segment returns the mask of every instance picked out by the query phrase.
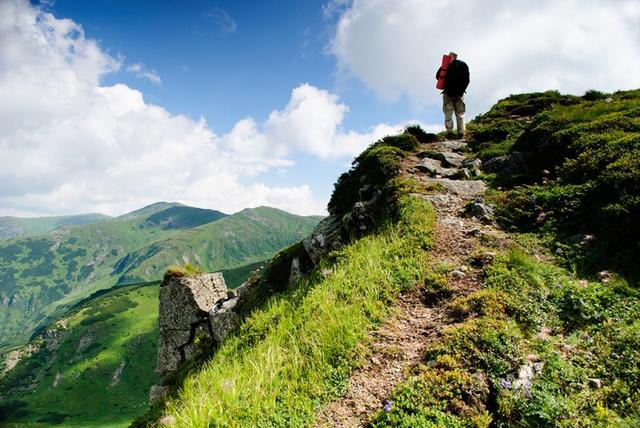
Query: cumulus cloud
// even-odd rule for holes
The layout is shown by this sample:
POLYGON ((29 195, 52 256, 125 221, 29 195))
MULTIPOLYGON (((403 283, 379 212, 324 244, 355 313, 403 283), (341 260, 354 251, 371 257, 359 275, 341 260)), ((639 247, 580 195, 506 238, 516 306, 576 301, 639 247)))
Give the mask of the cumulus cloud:
MULTIPOLYGON (((640 4, 635 0, 590 0, 489 1, 484 0, 452 1, 400 0, 391 2, 382 0, 353 0, 348 8, 342 9, 330 47, 341 71, 362 80, 383 98, 393 101, 406 95, 418 108, 439 103, 434 76, 442 54, 454 50, 469 64, 471 71, 471 84, 468 91, 468 107, 476 113, 485 109, 499 99, 511 93, 552 89, 578 94, 592 88, 607 91, 640 87, 640 41, 640 4)), ((329 12, 343 5, 343 1, 333 0, 328 7, 329 12)))
MULTIPOLYGON (((341 126, 349 109, 336 95, 308 84, 294 88, 288 103, 260 122, 249 117, 239 121, 229 132, 217 136, 203 119, 195 120, 183 115, 173 115, 160 106, 147 102, 141 92, 124 84, 101 86, 101 77, 122 68, 122 60, 106 54, 95 41, 86 37, 81 26, 71 20, 58 18, 24 0, 0 0, 0 99, 12 101, 0 103, 0 215, 44 215, 95 211, 107 214, 119 214, 159 200, 173 201, 230 212, 257 205, 270 205, 300 214, 323 213, 325 202, 316 200, 308 184, 296 183, 281 187, 270 187, 260 181, 261 173, 293 167, 295 154, 303 153, 322 158, 352 157, 373 141, 400 129, 402 125, 377 125, 363 132, 345 131, 341 126)), ((143 64, 131 64, 125 69, 133 73, 149 72, 143 64)))
POLYGON ((325 209, 313 196, 309 187, 303 184, 277 188, 266 186, 256 179, 259 173, 275 166, 291 166, 291 161, 267 158, 248 160, 225 148, 220 138, 212 132, 203 119, 195 121, 183 115, 172 115, 163 108, 145 101, 142 93, 123 84, 100 86, 101 75, 120 69, 121 61, 103 52, 94 40, 86 38, 81 26, 68 19, 59 19, 24 1, 0 1, 0 99, 12 101, 0 103, 0 215, 50 214, 93 211, 117 214, 160 200, 176 201, 232 212, 249 206, 268 205, 303 214, 320 213, 325 209))
POLYGON ((150 70, 146 68, 143 64, 139 63, 135 63, 127 66, 126 71, 133 74, 135 77, 146 79, 156 84, 161 84, 161 78, 155 70, 150 70))
MULTIPOLYGON (((272 111, 264 122, 259 124, 252 118, 247 118, 238 122, 231 131, 222 137, 223 143, 237 154, 247 159, 277 158, 281 159, 294 152, 305 153, 324 159, 334 159, 344 157, 351 157, 359 153, 371 143, 387 135, 397 133, 409 123, 418 123, 414 121, 408 121, 396 124, 378 124, 363 132, 346 131, 341 127, 345 117, 349 110, 348 106, 340 102, 338 96, 308 84, 301 84, 292 91, 289 101, 284 109, 272 111)), ((423 126, 432 130, 433 126, 423 126)))

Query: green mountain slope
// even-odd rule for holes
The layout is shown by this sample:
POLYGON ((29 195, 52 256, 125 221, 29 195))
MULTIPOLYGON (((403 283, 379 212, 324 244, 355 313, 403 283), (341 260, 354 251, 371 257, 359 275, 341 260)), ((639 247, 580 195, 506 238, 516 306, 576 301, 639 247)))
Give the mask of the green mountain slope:
POLYGON ((306 235, 318 221, 319 217, 300 217, 268 208, 259 208, 224 217, 218 212, 162 203, 154 205, 125 216, 100 223, 81 226, 71 226, 56 230, 47 235, 23 239, 0 240, 0 347, 25 343, 38 325, 46 325, 70 305, 97 290, 111 287, 115 284, 134 283, 159 279, 169 265, 189 262, 208 270, 239 266, 263 260, 282 247, 306 235), (184 225, 199 224, 206 218, 220 219, 191 229, 183 229, 184 225), (167 220, 179 222, 180 228, 167 227, 167 220))
POLYGON ((0 217, 0 239, 7 238, 30 237, 45 234, 53 230, 64 226, 89 224, 101 222, 112 218, 101 214, 81 214, 83 215, 31 218, 5 217, 0 217))
POLYGON ((139 218, 145 218, 157 213, 164 211, 170 208, 179 207, 185 207, 182 204, 174 202, 157 202, 144 207, 122 215, 118 217, 118 219, 125 220, 129 220, 139 218))
POLYGON ((121 287, 92 300, 59 320, 33 343, 40 346, 34 354, 22 361, 5 377, 0 379, 0 389, 9 396, 3 400, 0 413, 13 413, 14 420, 24 423, 41 422, 43 426, 59 424, 65 422, 75 426, 122 426, 147 406, 148 388, 156 379, 153 362, 156 356, 158 332, 157 321, 159 288, 157 283, 121 287))
POLYGON ((204 224, 209 223, 222 218, 227 215, 218 211, 180 206, 175 206, 152 214, 147 217, 147 224, 151 226, 158 226, 167 229, 185 229, 195 227, 204 224))
MULTIPOLYGON (((86 299, 54 322, 25 349, 38 349, 35 353, 23 359, 4 378, 0 376, 0 423, 19 426, 26 423, 61 424, 68 426, 127 426, 131 420, 147 409, 149 388, 159 380, 158 374, 154 372, 158 337, 158 304, 159 282, 123 286, 98 292, 96 296, 86 299)), ((237 287, 249 277, 250 272, 259 269, 262 262, 221 270, 230 289, 237 287)))
POLYGON ((253 209, 247 209, 216 222, 198 227, 144 247, 118 262, 114 268, 114 273, 122 275, 120 281, 138 282, 142 279, 159 278, 169 265, 178 265, 189 263, 200 266, 204 271, 215 271, 225 267, 233 267, 268 259, 273 253, 275 248, 281 248, 305 236, 321 218, 316 216, 300 217, 272 208, 261 207, 253 209))

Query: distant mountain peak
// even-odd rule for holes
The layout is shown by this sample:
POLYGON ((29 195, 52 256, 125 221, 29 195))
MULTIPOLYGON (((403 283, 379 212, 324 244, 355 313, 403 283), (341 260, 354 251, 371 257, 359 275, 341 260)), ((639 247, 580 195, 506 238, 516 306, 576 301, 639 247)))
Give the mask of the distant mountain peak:
POLYGON ((147 217, 153 214, 170 208, 175 207, 185 206, 186 205, 176 202, 171 202, 159 201, 161 202, 156 202, 139 209, 130 212, 122 215, 117 218, 122 219, 126 220, 147 217))
POLYGON ((227 214, 214 210, 190 207, 182 205, 178 205, 154 213, 147 217, 146 224, 150 226, 158 226, 167 229, 181 229, 192 228, 218 220, 227 216, 227 214))

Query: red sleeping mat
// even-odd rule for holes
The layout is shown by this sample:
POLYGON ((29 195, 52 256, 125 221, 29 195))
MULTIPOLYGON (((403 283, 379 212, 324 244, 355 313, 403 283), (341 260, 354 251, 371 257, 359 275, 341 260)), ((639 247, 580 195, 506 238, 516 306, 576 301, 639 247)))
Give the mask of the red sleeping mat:
POLYGON ((453 57, 449 55, 443 55, 441 68, 438 74, 438 80, 437 78, 436 88, 439 89, 444 89, 445 87, 445 79, 448 68, 453 59, 453 57))

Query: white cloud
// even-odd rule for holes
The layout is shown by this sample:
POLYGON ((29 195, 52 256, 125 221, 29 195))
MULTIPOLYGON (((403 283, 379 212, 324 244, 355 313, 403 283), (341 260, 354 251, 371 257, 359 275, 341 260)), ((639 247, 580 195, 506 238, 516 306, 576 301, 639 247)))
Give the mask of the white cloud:
MULTIPOLYGON (((402 127, 379 124, 363 133, 343 131, 342 124, 348 109, 335 95, 307 84, 295 88, 287 105, 282 110, 274 110, 262 123, 250 118, 242 119, 227 134, 215 135, 203 119, 194 120, 182 115, 172 115, 162 107, 146 102, 142 93, 123 84, 101 86, 101 76, 122 68, 122 61, 107 54, 92 40, 85 37, 82 27, 71 20, 57 18, 23 0, 0 0, 0 99, 12 101, 0 103, 0 215, 44 215, 85 212, 119 214, 159 200, 173 201, 230 212, 257 205, 275 206, 299 214, 323 213, 325 204, 316 199, 308 185, 301 183, 272 188, 260 181, 260 174, 274 169, 276 173, 295 164, 289 157, 300 152, 323 158, 339 158, 356 154, 373 141, 402 127)), ((147 71, 141 63, 127 66, 129 72, 140 73, 147 71)))
POLYGON ((271 205, 302 214, 319 213, 325 209, 313 196, 309 187, 304 184, 273 188, 256 181, 257 174, 270 168, 290 166, 292 162, 274 158, 246 159, 223 147, 221 140, 208 127, 203 119, 196 121, 182 115, 172 115, 161 107, 145 101, 142 93, 123 84, 100 86, 100 76, 120 68, 121 62, 104 53, 94 41, 86 38, 81 27, 69 19, 59 19, 23 1, 0 1, 0 99, 12 101, 0 103, 0 215, 30 215, 96 211, 108 214, 118 214, 160 200, 175 201, 232 212, 250 206, 271 205))
POLYGON ((282 110, 273 111, 263 123, 259 124, 251 117, 239 121, 231 131, 222 137, 223 143, 238 155, 250 160, 269 158, 280 159, 294 152, 305 153, 324 159, 332 159, 357 155, 371 143, 387 135, 396 133, 409 123, 416 123, 416 121, 408 121, 393 125, 379 124, 364 132, 346 131, 342 129, 342 124, 349 109, 347 105, 340 103, 338 96, 308 84, 301 84, 293 90, 287 106, 282 110))
POLYGON ((214 7, 205 12, 204 16, 213 23, 219 32, 225 35, 233 33, 237 30, 237 24, 228 12, 218 7, 214 7))
POLYGON ((126 71, 133 74, 135 77, 146 79, 156 84, 161 84, 161 78, 155 70, 150 70, 146 68, 143 64, 139 63, 135 63, 127 66, 126 71))
MULTIPOLYGON (((470 65, 471 79, 467 100, 470 110, 477 113, 487 108, 497 100, 511 93, 552 89, 579 94, 591 88, 607 91, 640 87, 640 41, 640 4, 635 0, 606 1, 602 0, 583 1, 579 0, 501 1, 471 0, 466 1, 386 0, 355 0, 340 15, 330 49, 337 59, 339 70, 363 81, 385 99, 394 101, 406 95, 417 107, 439 105, 439 94, 436 90, 434 76, 442 54, 454 50, 470 65)), ((330 10, 344 2, 332 0, 330 10)))

